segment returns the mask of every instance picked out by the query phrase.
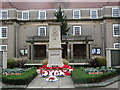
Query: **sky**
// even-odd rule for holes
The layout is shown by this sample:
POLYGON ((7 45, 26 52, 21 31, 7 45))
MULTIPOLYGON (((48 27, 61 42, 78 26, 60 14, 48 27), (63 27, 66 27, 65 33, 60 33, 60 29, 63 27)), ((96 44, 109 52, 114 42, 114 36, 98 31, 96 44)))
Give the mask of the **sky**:
POLYGON ((0 1, 5 2, 119 2, 120 0, 0 0, 0 1))

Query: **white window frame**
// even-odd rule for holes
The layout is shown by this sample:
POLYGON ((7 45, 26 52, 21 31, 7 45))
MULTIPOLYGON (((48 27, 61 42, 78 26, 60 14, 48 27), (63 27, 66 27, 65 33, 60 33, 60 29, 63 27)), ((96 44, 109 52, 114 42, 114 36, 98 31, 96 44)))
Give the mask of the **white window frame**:
POLYGON ((90 18, 93 19, 97 19, 98 17, 98 10, 90 10, 90 18), (92 17, 92 12, 95 11, 96 13, 96 18, 92 17))
POLYGON ((81 18, 81 14, 80 10, 73 10, 73 19, 80 19, 81 18), (77 11, 79 12, 79 17, 77 18, 75 18, 75 16, 74 12, 77 11))
POLYGON ((119 8, 112 8, 112 17, 119 17, 120 16, 120 12, 119 8), (115 9, 118 9, 118 16, 114 16, 113 10, 115 9))
POLYGON ((29 11, 22 11, 22 20, 29 20, 29 11), (26 19, 23 18, 23 13, 28 13, 28 18, 26 19))
POLYGON ((113 35, 115 37, 119 37, 120 35, 114 35, 115 34, 114 30, 114 26, 119 26, 120 28, 120 24, 113 24, 113 35))
POLYGON ((118 45, 120 46, 120 43, 114 43, 114 48, 115 49, 119 49, 120 47, 119 48, 116 48, 115 46, 118 45))
POLYGON ((38 19, 43 20, 47 19, 46 18, 46 11, 45 10, 43 11, 39 11, 38 19), (40 14, 41 12, 45 12, 45 18, 43 19, 40 18, 40 14))
POLYGON ((2 12, 7 12, 7 17, 5 19, 9 19, 8 18, 8 10, 1 10, 0 13, 0 19, 3 19, 4 20, 4 18, 2 16, 2 12))
POLYGON ((75 27, 79 27, 80 29, 80 30, 79 33, 80 31, 79 35, 81 35, 81 26, 73 26, 73 34, 75 37, 75 27))
POLYGON ((7 46, 8 45, 0 45, 0 51, 6 51, 7 50, 7 46), (6 48, 5 50, 2 50, 2 46, 5 46, 6 48))
POLYGON ((7 39, 8 33, 8 29, 5 25, 4 27, 0 27, 0 39, 7 39), (6 37, 2 37, 2 28, 6 28, 6 37))
POLYGON ((38 27, 38 36, 46 36, 46 27, 45 26, 42 26, 38 27), (45 35, 40 35, 40 28, 44 28, 45 30, 45 35))

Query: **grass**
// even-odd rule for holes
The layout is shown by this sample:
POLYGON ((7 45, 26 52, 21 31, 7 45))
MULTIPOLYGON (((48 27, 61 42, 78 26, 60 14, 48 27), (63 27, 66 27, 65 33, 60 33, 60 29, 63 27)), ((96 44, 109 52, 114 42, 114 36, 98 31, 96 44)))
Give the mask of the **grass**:
POLYGON ((33 68, 29 69, 29 70, 25 72, 20 75, 6 75, 8 76, 4 75, 2 77, 2 82, 6 84, 11 84, 18 85, 22 85, 29 84, 30 81, 37 75, 36 70, 36 68, 33 68))
POLYGON ((84 72, 84 68, 82 67, 80 68, 75 68, 73 72, 72 73, 72 77, 73 81, 75 84, 84 83, 93 83, 100 82, 104 80, 112 77, 118 74, 120 74, 120 70, 115 71, 113 72, 109 72, 101 74, 95 75, 90 75, 84 72))

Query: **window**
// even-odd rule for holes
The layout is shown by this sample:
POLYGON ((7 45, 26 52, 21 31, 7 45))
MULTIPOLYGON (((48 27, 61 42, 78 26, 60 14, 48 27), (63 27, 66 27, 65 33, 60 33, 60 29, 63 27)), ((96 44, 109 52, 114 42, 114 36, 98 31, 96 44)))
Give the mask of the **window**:
POLYGON ((46 19, 46 11, 39 11, 39 19, 43 20, 46 19))
POLYGON ((38 36, 46 36, 46 27, 38 27, 38 36))
POLYGON ((29 20, 29 11, 23 11, 22 14, 22 20, 29 20))
POLYGON ((6 10, 2 10, 0 13, 0 18, 3 19, 8 19, 8 11, 6 10))
POLYGON ((113 36, 120 36, 120 24, 113 24, 113 36))
POLYGON ((98 11, 96 10, 91 10, 90 13, 90 18, 96 19, 97 17, 98 19, 98 11))
POLYGON ((93 48, 92 50, 92 54, 95 55, 100 55, 101 53, 101 48, 93 48))
POLYGON ((73 26, 73 35, 81 35, 81 26, 73 26))
POLYGON ((119 17, 119 9, 117 8, 112 8, 112 16, 115 17, 119 17))
POLYGON ((114 43, 114 48, 120 48, 120 43, 114 43))
POLYGON ((27 55, 28 53, 27 49, 20 49, 20 55, 23 56, 27 55))
POLYGON ((80 19, 80 10, 73 10, 73 19, 80 19))
POLYGON ((0 27, 0 38, 7 38, 7 27, 0 27))
POLYGON ((2 51, 7 50, 7 45, 0 45, 0 51, 2 51))

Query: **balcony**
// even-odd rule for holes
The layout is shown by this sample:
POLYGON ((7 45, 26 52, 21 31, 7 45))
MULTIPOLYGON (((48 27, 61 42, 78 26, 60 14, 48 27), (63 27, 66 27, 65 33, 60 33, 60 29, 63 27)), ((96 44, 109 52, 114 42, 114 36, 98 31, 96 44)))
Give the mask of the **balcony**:
MULTIPOLYGON (((62 36, 62 42, 63 42, 70 41, 68 42, 73 41, 93 41, 92 36, 90 35, 80 35, 76 36, 62 36)), ((49 40, 49 36, 29 36, 26 41, 26 42, 30 43, 35 42, 48 42, 49 40)))

